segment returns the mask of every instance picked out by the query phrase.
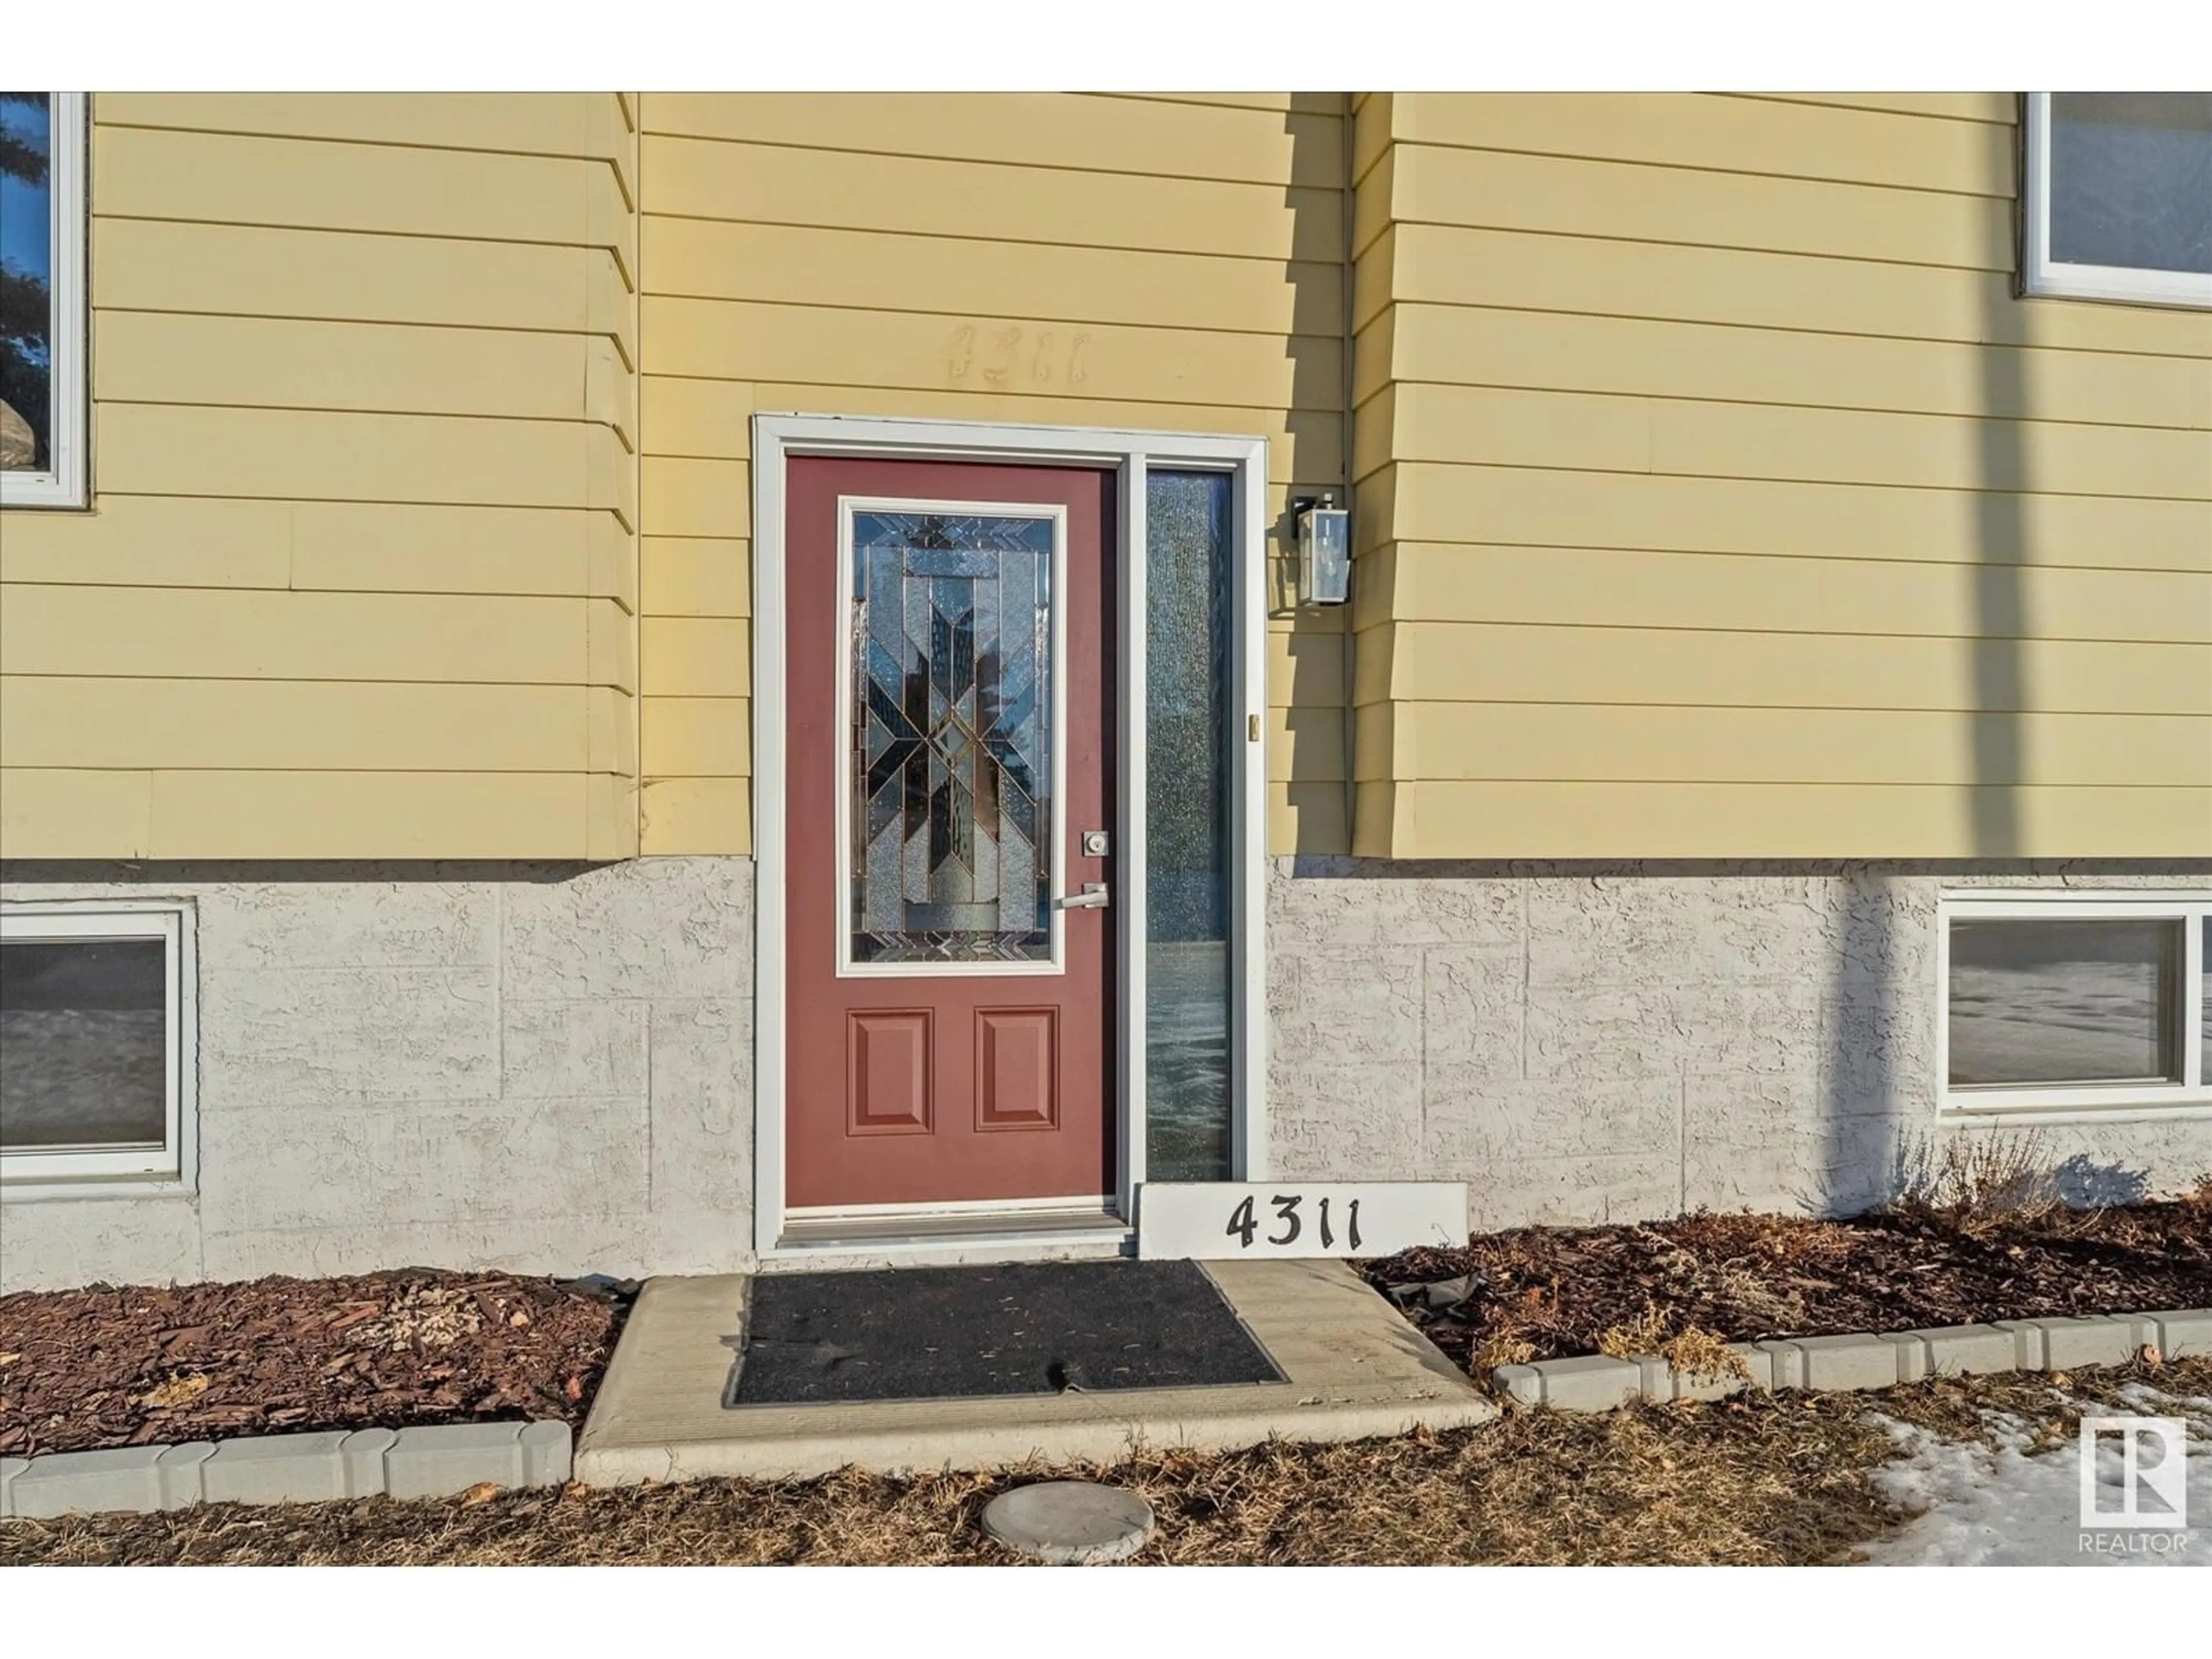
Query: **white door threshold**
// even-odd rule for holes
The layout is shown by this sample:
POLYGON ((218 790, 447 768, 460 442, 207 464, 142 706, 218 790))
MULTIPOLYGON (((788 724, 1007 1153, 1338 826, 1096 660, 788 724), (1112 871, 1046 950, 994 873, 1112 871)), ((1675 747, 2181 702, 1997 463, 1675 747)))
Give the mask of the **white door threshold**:
POLYGON ((762 1272, 824 1271, 883 1265, 963 1265, 1000 1261, 1109 1257, 1133 1251, 1134 1234, 1127 1223, 1109 1209, 1092 1205, 1065 1207, 1026 1207, 998 1211, 918 1209, 867 1212, 795 1215, 787 1219, 775 1251, 762 1260, 762 1272))

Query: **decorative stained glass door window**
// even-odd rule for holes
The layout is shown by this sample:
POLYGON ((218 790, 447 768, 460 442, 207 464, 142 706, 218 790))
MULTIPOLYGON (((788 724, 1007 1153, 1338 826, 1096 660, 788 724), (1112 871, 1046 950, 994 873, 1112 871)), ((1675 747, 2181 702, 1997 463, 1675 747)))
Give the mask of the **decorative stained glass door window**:
POLYGON ((846 612, 849 629, 844 714, 848 770, 842 832, 848 897, 840 971, 864 973, 964 966, 967 971, 1055 971, 1059 965, 1057 916, 1052 904, 1060 839, 1057 775, 1062 620, 1056 613, 1065 534, 1057 510, 946 503, 847 502, 846 612))

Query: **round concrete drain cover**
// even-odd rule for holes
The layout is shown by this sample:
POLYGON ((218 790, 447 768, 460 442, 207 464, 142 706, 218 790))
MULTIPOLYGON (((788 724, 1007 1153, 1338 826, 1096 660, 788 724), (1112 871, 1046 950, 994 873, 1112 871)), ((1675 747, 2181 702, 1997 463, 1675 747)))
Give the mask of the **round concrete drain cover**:
POLYGON ((986 1533, 1013 1551, 1055 1565, 1085 1565, 1121 1560, 1139 1550, 1153 1531, 1154 1516, 1148 1504, 1134 1492, 1091 1482, 1055 1481, 1024 1486, 1003 1493, 988 1504, 981 1519, 986 1533))

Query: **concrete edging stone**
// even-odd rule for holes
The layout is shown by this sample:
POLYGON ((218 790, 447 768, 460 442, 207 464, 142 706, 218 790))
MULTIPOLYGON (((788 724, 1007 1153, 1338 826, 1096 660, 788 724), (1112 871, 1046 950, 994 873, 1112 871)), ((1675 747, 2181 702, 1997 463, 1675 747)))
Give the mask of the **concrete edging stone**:
POLYGON ((1726 1345, 1745 1362, 1749 1378, 1712 1377, 1677 1370, 1661 1355, 1620 1358, 1594 1355, 1498 1366, 1492 1372, 1495 1391, 1529 1407, 1576 1412, 1608 1411, 1631 1401, 1717 1400, 1749 1388, 1765 1391, 1838 1391, 1884 1388, 1928 1378, 2126 1364, 2144 1346, 2156 1346, 2166 1359, 2212 1355, 2212 1310, 2198 1309, 2124 1315, 2008 1321, 1890 1333, 1844 1334, 1726 1345))
POLYGON ((560 1486, 571 1478, 573 1433, 566 1422, 542 1420, 319 1432, 134 1447, 0 1460, 0 1518, 52 1518, 75 1512, 173 1510, 206 1501, 263 1504, 328 1501, 386 1495, 401 1498, 454 1496, 485 1483, 507 1488, 560 1486))

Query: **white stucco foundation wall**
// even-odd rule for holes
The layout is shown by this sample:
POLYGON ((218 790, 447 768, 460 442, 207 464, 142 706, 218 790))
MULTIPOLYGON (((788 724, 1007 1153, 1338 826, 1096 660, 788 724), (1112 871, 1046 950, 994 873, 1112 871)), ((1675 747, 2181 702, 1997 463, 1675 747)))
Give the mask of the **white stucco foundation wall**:
MULTIPOLYGON (((1850 1213, 1894 1194, 1901 1161, 1953 1134, 2021 1133, 1937 1117, 1936 899, 1945 888, 2212 887, 2212 864, 2015 866, 2001 872, 1927 866, 1443 865, 1340 859, 1279 859, 1269 873, 1270 1173, 1291 1178, 1465 1179, 1475 1227, 1657 1218, 1701 1206, 1850 1213)), ((2212 1120, 2084 1115, 2041 1129, 2043 1146, 2075 1202, 2168 1193, 2212 1170, 2212 1120)))
POLYGON ((198 1190, 186 1195, 99 1198, 0 1197, 0 1289, 343 1273, 409 1265, 579 1273, 722 1272, 750 1265, 752 862, 740 858, 658 858, 605 866, 160 866, 90 881, 70 866, 43 866, 0 885, 4 900, 144 897, 191 900, 197 915, 198 982, 198 1190))
MULTIPOLYGON (((9 867, 0 898, 188 898, 197 912, 199 1058, 197 1191, 180 1196, 0 1200, 0 1290, 344 1273, 410 1265, 626 1275, 751 1269, 753 864, 743 858, 656 858, 611 866, 9 867)), ((1945 887, 2212 887, 2212 865, 2022 866, 2004 874, 1910 866, 1467 866, 1281 859, 1268 872, 1270 1173, 1285 1177, 1467 1180, 1474 1226, 1653 1218, 1700 1206, 1848 1212, 1893 1194, 1902 1156, 1964 1129, 1936 1115, 1936 899, 1945 887)), ((2080 1200, 2164 1193, 2212 1169, 2212 1118, 2053 1123, 2043 1137, 2080 1200)))

